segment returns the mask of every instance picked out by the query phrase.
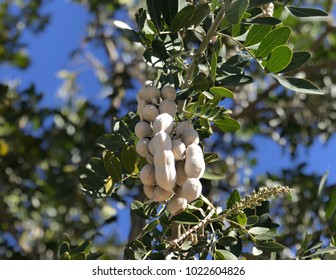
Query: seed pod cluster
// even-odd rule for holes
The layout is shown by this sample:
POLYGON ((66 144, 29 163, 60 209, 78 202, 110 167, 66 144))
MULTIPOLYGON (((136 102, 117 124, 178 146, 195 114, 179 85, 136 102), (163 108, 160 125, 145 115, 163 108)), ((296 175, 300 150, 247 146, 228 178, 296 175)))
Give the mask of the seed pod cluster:
POLYGON ((176 95, 176 90, 170 86, 165 86, 160 90, 153 86, 144 86, 137 95, 137 99, 138 105, 137 109, 140 120, 135 127, 135 133, 138 138, 136 149, 137 153, 142 157, 147 159, 148 164, 143 167, 140 173, 140 179, 144 187, 144 193, 150 199, 156 202, 167 202, 167 210, 173 215, 180 213, 186 208, 188 202, 194 201, 200 196, 202 189, 202 185, 199 179, 203 176, 205 169, 205 165, 203 152, 199 144, 200 140, 197 132, 190 121, 183 121, 176 123, 174 121, 177 111, 177 107, 175 103, 176 95))

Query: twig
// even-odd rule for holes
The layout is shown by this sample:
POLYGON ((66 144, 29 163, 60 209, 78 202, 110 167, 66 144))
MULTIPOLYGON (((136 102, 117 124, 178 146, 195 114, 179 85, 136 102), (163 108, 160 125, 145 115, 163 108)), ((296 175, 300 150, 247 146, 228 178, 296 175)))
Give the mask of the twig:
POLYGON ((187 231, 177 238, 169 242, 170 244, 170 245, 167 249, 167 250, 173 247, 179 247, 179 243, 180 243, 193 233, 197 231, 200 227, 204 226, 211 218, 217 209, 213 208, 204 219, 200 221, 201 222, 191 228, 187 231))

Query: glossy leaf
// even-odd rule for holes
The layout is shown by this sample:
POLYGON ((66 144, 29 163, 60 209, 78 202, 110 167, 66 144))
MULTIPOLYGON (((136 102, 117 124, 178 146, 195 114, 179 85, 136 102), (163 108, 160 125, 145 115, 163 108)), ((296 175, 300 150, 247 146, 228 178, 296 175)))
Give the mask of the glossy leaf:
POLYGON ((285 247, 282 245, 276 242, 272 241, 268 242, 265 242, 258 244, 255 245, 257 249, 261 250, 265 252, 277 252, 282 251, 285 247))
POLYGON ((161 0, 146 0, 148 12, 152 21, 157 29, 158 30, 160 30, 161 9, 161 0))
POLYGON ((216 9, 218 4, 218 0, 211 0, 211 10, 213 13, 216 9))
POLYGON ((269 71, 274 73, 282 70, 287 66, 288 66, 292 58, 293 52, 291 48, 285 45, 284 45, 276 47, 272 50, 270 55, 266 62, 266 69, 269 71))
POLYGON ((179 1, 177 0, 164 0, 166 1, 161 1, 162 9, 162 14, 165 21, 170 28, 173 19, 177 13, 178 11, 179 1))
POLYGON ((249 76, 242 74, 238 74, 234 75, 231 75, 219 81, 218 80, 218 84, 225 86, 231 87, 235 87, 240 86, 251 83, 253 82, 253 78, 249 76))
POLYGON ((237 260, 237 257, 229 251, 225 250, 223 250, 219 249, 215 251, 214 259, 217 260, 237 260))
POLYGON ((181 213, 172 217, 172 221, 177 222, 175 223, 188 224, 198 224, 200 221, 197 216, 189 212, 184 211, 184 212, 181 213))
POLYGON ((185 7, 182 10, 177 13, 173 20, 171 24, 171 32, 174 33, 175 33, 183 29, 188 27, 191 20, 195 11, 195 7, 193 5, 189 5, 185 7))
POLYGON ((238 191, 236 190, 234 190, 230 195, 230 196, 227 201, 226 208, 228 209, 232 208, 235 203, 240 202, 240 195, 238 191))
POLYGON ((234 98, 234 96, 232 92, 226 88, 222 87, 211 87, 210 90, 210 92, 216 96, 218 96, 226 98, 234 98))
POLYGON ((247 222, 247 219, 245 214, 243 213, 239 213, 236 218, 237 218, 238 223, 243 226, 245 226, 247 222))
POLYGON ((103 160, 104 162, 104 166, 107 173, 111 176, 113 180, 117 182, 121 181, 122 177, 122 168, 120 160, 115 154, 109 151, 107 151, 104 156, 103 160))
POLYGON ((101 147, 108 150, 115 151, 121 148, 124 144, 123 138, 118 134, 106 134, 102 136, 97 140, 97 144, 101 147))
POLYGON ((257 6, 258 6, 269 3, 274 2, 274 0, 250 0, 250 7, 257 6))
POLYGON ((289 64, 286 68, 280 71, 281 73, 288 72, 292 71, 297 69, 307 62, 311 56, 309 52, 305 51, 301 51, 297 52, 294 52, 290 63, 289 64))
POLYGON ((220 129, 225 132, 235 132, 240 129, 240 124, 235 120, 227 117, 227 118, 215 120, 214 122, 216 126, 220 129))
POLYGON ((225 179, 226 175, 224 174, 217 174, 210 171, 206 170, 203 175, 202 178, 202 179, 211 180, 221 180, 225 179))
POLYGON ((143 230, 145 232, 150 232, 154 230, 159 224, 159 221, 156 219, 146 225, 143 230))
POLYGON ((269 32, 271 31, 272 27, 273 26, 263 25, 253 25, 249 31, 248 33, 245 41, 244 44, 246 47, 254 45, 260 43, 269 32))
POLYGON ((125 145, 122 150, 121 157, 121 162, 123 167, 129 175, 135 172, 136 170, 137 158, 137 154, 134 146, 131 146, 125 145))
POLYGON ((287 43, 289 39, 291 34, 291 30, 289 27, 285 26, 273 30, 265 36, 265 37, 261 42, 256 53, 256 56, 262 58, 262 57, 266 57, 270 54, 273 49, 279 46, 283 45, 287 43))
POLYGON ((256 24, 265 25, 274 26, 278 25, 282 23, 281 20, 278 19, 273 17, 259 17, 251 20, 246 20, 251 24, 256 24))
POLYGON ((228 246, 232 246, 236 244, 237 242, 237 238, 236 238, 232 236, 226 236, 219 238, 216 242, 220 245, 225 247, 228 246))
POLYGON ((246 226, 252 226, 256 224, 257 222, 258 224, 259 218, 257 215, 252 215, 254 216, 248 216, 247 219, 246 226))
POLYGON ((193 16, 190 22, 189 23, 190 26, 192 26, 196 27, 200 25, 209 14, 210 12, 210 8, 208 4, 207 3, 199 6, 195 9, 193 16))
POLYGON ((239 24, 248 6, 249 2, 248 0, 233 0, 229 8, 226 13, 225 17, 228 21, 228 22, 232 24, 239 24))
POLYGON ((318 198, 319 196, 320 198, 323 191, 324 186, 325 188, 325 184, 329 174, 329 171, 326 171, 323 175, 320 181, 318 189, 318 198))
POLYGON ((327 15, 329 14, 322 10, 314 8, 309 8, 297 7, 288 5, 286 7, 291 14, 297 17, 308 17, 325 16, 329 16, 327 15))
POLYGON ((105 169, 103 160, 99 158, 95 157, 91 157, 89 161, 91 168, 94 172, 103 178, 107 178, 108 176, 105 169))
POLYGON ((320 89, 309 81, 304 79, 290 77, 274 75, 272 76, 279 81, 279 83, 288 89, 298 92, 310 94, 316 94, 320 95, 324 94, 320 89))
POLYGON ((263 227, 254 227, 250 229, 249 228, 249 233, 253 235, 262 235, 267 233, 271 230, 269 228, 263 227))
POLYGON ((329 203, 328 203, 325 211, 326 213, 326 218, 329 219, 333 216, 336 211, 336 191, 334 191, 333 195, 332 193, 330 200, 329 198, 329 203))

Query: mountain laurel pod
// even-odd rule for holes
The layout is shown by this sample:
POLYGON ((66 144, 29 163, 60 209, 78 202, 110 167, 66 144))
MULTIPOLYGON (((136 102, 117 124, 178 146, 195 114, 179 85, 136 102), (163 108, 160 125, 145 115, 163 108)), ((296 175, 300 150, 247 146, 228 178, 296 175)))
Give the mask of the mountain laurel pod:
POLYGON ((144 193, 145 194, 147 198, 152 199, 153 195, 154 195, 154 191, 156 187, 155 185, 143 185, 143 189, 144 193))
POLYGON ((202 190, 202 185, 199 179, 193 178, 188 178, 184 183, 181 191, 180 196, 185 198, 189 202, 196 200, 201 194, 202 190))
POLYGON ((151 163, 152 165, 154 161, 153 155, 149 152, 147 156, 146 157, 147 162, 151 163))
POLYGON ((158 115, 159 115, 159 111, 155 105, 149 104, 143 107, 142 113, 143 119, 149 122, 153 122, 158 115))
POLYGON ((167 204, 167 206, 166 210, 173 216, 178 214, 184 211, 184 210, 187 206, 187 200, 184 198, 183 197, 179 197, 175 195, 173 198, 171 198, 167 204))
POLYGON ((154 190, 153 195, 151 199, 156 202, 162 202, 167 200, 175 193, 171 190, 172 191, 168 191, 164 189, 159 186, 156 186, 154 190))
POLYGON ((155 178, 156 182, 159 186, 167 191, 171 191, 174 189, 176 182, 177 179, 175 165, 174 156, 171 150, 160 150, 162 151, 157 151, 154 155, 155 174, 155 178))
POLYGON ((149 104, 144 100, 140 98, 139 99, 137 94, 137 111, 141 121, 142 119, 143 121, 143 108, 147 105, 149 104))
POLYGON ((163 131, 169 134, 173 130, 174 122, 173 117, 167 113, 162 113, 155 118, 153 122, 153 130, 154 134, 159 133, 157 132, 163 131))
POLYGON ((175 164, 177 180, 176 183, 178 186, 182 186, 188 177, 187 176, 185 172, 185 161, 176 161, 175 164))
POLYGON ((149 150, 154 156, 156 152, 156 151, 165 150, 171 150, 172 146, 172 142, 170 136, 166 133, 163 131, 159 131, 161 132, 156 133, 149 143, 149 150))
POLYGON ((147 164, 141 169, 140 174, 140 179, 143 185, 150 186, 156 185, 155 184, 155 168, 153 164, 147 164))
POLYGON ((193 129, 193 124, 189 121, 183 121, 179 123, 176 127, 176 128, 175 132, 177 137, 181 137, 182 134, 186 129, 191 128, 193 129))
POLYGON ((185 162, 185 171, 186 175, 190 178, 196 178, 198 179, 202 177, 204 173, 205 169, 205 165, 203 153, 201 147, 196 144, 191 144, 191 145, 187 147, 186 151, 185 162))
POLYGON ((188 146, 192 144, 198 144, 200 140, 199 141, 199 136, 196 130, 192 128, 188 128, 184 130, 182 134, 182 140, 185 145, 188 146))
POLYGON ((175 139, 172 142, 172 150, 174 155, 175 161, 183 160, 185 155, 186 150, 186 146, 185 145, 182 141, 175 139))
POLYGON ((150 140, 146 138, 143 138, 139 140, 136 145, 136 152, 142 157, 146 158, 150 152, 149 151, 149 146, 150 140))
POLYGON ((140 98, 141 98, 148 102, 152 104, 158 105, 159 103, 160 94, 160 90, 157 88, 153 86, 145 86, 140 90, 139 94, 140 98))
POLYGON ((136 136, 140 139, 144 138, 149 137, 153 134, 150 124, 145 121, 139 121, 135 126, 135 132, 136 136))
POLYGON ((167 100, 174 101, 176 98, 176 91, 174 87, 168 85, 168 86, 163 87, 161 90, 161 95, 162 99, 167 100))
POLYGON ((160 114, 167 113, 171 116, 174 117, 176 115, 177 111, 177 106, 174 101, 168 100, 162 100, 159 106, 159 110, 160 114))

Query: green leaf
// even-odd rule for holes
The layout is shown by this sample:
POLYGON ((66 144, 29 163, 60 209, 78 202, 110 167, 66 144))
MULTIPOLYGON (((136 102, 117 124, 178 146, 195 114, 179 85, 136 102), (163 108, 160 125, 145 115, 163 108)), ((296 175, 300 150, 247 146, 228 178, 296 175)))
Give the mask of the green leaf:
POLYGON ((258 17, 260 18, 255 18, 251 20, 246 20, 251 24, 256 24, 265 25, 274 26, 278 25, 282 23, 281 20, 278 19, 273 17, 258 17))
POLYGON ((83 172, 80 176, 80 181, 84 188, 88 189, 94 192, 102 192, 104 187, 104 183, 102 179, 93 171, 89 169, 86 168, 81 171, 83 172))
POLYGON ((272 50, 270 55, 266 61, 266 65, 265 66, 267 70, 274 73, 282 70, 288 66, 292 58, 293 53, 292 49, 288 46, 284 45, 276 47, 272 50))
POLYGON ((286 7, 292 15, 296 16, 297 17, 307 17, 324 16, 329 16, 327 15, 329 14, 322 10, 314 8, 305 8, 292 6, 288 5, 286 7))
POLYGON ((195 12, 195 7, 192 5, 188 5, 178 12, 174 18, 171 24, 171 32, 174 33, 175 33, 188 26, 189 26, 189 22, 190 22, 193 16, 194 10, 195 12))
POLYGON ((254 216, 248 216, 247 219, 246 226, 252 226, 256 224, 259 220, 259 217, 256 215, 252 215, 254 216))
POLYGON ((103 158, 104 164, 105 169, 109 176, 110 175, 112 177, 113 181, 120 182, 122 178, 122 167, 120 161, 120 159, 113 153, 109 151, 106 151, 103 158))
POLYGON ((274 2, 274 0, 250 0, 250 7, 257 6, 258 6, 269 3, 274 2))
POLYGON ((336 211, 336 191, 334 191, 329 200, 329 204, 328 202, 325 212, 326 212, 326 218, 329 219, 333 216, 336 211))
POLYGON ((189 26, 194 26, 194 28, 200 25, 209 14, 210 12, 210 8, 208 4, 207 3, 199 6, 195 9, 193 16, 190 22, 189 21, 189 26))
POLYGON ((140 217, 147 219, 148 217, 148 216, 144 214, 144 206, 142 202, 135 200, 131 203, 131 204, 130 208, 132 213, 133 213, 140 217))
POLYGON ((177 13, 178 11, 179 1, 177 0, 164 0, 166 1, 161 1, 162 9, 162 14, 165 21, 170 28, 172 21, 174 17, 177 13))
POLYGON ((219 238, 216 242, 220 245, 225 247, 228 246, 232 246, 236 244, 237 243, 237 239, 235 237, 231 236, 226 236, 219 238))
POLYGON ((253 78, 249 76, 242 74, 238 74, 234 75, 231 75, 219 81, 218 83, 225 86, 229 86, 233 87, 240 86, 253 82, 253 78))
POLYGON ((325 185, 327 178, 329 174, 329 171, 326 171, 323 175, 320 181, 318 191, 318 197, 321 197, 322 191, 325 185))
POLYGON ((81 253, 81 252, 85 253, 85 255, 89 254, 90 251, 92 247, 92 242, 90 241, 84 241, 79 247, 74 250, 74 253, 81 253))
POLYGON ((230 7, 229 7, 225 16, 226 19, 232 24, 236 24, 240 23, 241 19, 242 19, 245 12, 248 6, 249 2, 248 0, 234 0, 233 2, 232 0, 230 7))
POLYGON ((268 242, 264 242, 259 244, 255 244, 255 246, 256 248, 265 252, 277 252, 282 251, 285 247, 282 245, 276 242, 272 241, 268 242))
POLYGON ((235 120, 227 117, 227 118, 215 120, 214 122, 216 126, 224 132, 235 132, 240 129, 240 124, 235 120))
POLYGON ((160 30, 161 9, 161 0, 146 0, 148 12, 152 21, 157 29, 158 30, 160 30))
POLYGON ((147 232, 151 232, 152 231, 159 225, 159 221, 156 219, 146 225, 143 230, 143 231, 147 233, 147 232))
POLYGON ((216 96, 217 95, 221 97, 230 98, 234 98, 234 96, 232 92, 226 88, 222 87, 211 87, 210 90, 210 92, 216 96))
POLYGON ((310 258, 316 256, 325 254, 330 253, 334 253, 336 252, 336 248, 334 247, 328 247, 326 248, 315 250, 317 251, 312 254, 308 255, 302 257, 302 259, 310 258))
POLYGON ((281 73, 288 72, 295 70, 300 67, 305 63, 308 61, 311 56, 311 55, 309 52, 305 51, 301 51, 297 52, 294 52, 290 63, 289 64, 286 68, 280 71, 281 73))
POLYGON ((273 26, 265 25, 253 25, 249 31, 248 33, 245 41, 244 44, 246 47, 254 45, 261 42, 267 34, 271 31, 272 27, 273 26))
POLYGON ((186 224, 198 224, 200 221, 197 216, 189 212, 184 211, 184 212, 181 213, 177 215, 173 216, 171 220, 177 223, 186 224))
POLYGON ((123 167, 126 171, 128 174, 132 174, 136 171, 137 167, 137 154, 134 146, 133 145, 131 146, 125 145, 122 150, 121 155, 121 162, 123 167))
POLYGON ((217 153, 209 152, 207 153, 205 153, 204 158, 205 163, 208 164, 213 162, 217 162, 219 159, 219 157, 217 153))
POLYGON ((211 0, 211 10, 213 13, 216 9, 218 4, 218 0, 211 0))
POLYGON ((215 252, 214 259, 217 260, 238 260, 238 259, 235 255, 230 252, 226 250, 217 249, 215 252))
POLYGON ((238 191, 236 190, 234 190, 230 195, 230 196, 227 201, 226 206, 227 210, 228 209, 232 208, 235 203, 240 202, 240 195, 238 191))
POLYGON ((238 222, 240 225, 245 226, 247 222, 247 219, 245 214, 243 213, 239 213, 236 217, 238 222))
POLYGON ((101 147, 108 150, 114 151, 118 150, 124 145, 124 141, 120 134, 106 134, 102 136, 97 140, 97 144, 101 147))
POLYGON ((203 175, 202 178, 202 179, 211 180, 222 180, 226 178, 226 174, 217 174, 210 171, 206 170, 203 175))
POLYGON ((304 79, 290 77, 274 75, 272 76, 279 81, 279 83, 288 89, 298 92, 310 94, 317 94, 322 95, 324 94, 318 87, 314 85, 309 81, 304 79))
POLYGON ((103 178, 107 178, 108 176, 105 169, 103 160, 99 158, 95 157, 91 157, 89 160, 89 164, 90 164, 92 170, 101 177, 103 178))
POLYGON ((253 235, 262 235, 267 233, 271 230, 269 228, 263 227, 254 227, 250 229, 249 228, 249 233, 253 235))
POLYGON ((221 50, 222 46, 222 42, 221 40, 217 40, 214 45, 214 50, 211 57, 211 78, 212 82, 215 82, 216 78, 217 70, 217 66, 219 54, 221 50))
POLYGON ((261 42, 257 50, 256 55, 256 56, 261 58, 266 57, 270 54, 273 49, 281 45, 283 45, 287 43, 290 37, 291 33, 291 29, 286 26, 282 26, 284 27, 280 27, 273 30, 265 36, 265 37, 261 42))

